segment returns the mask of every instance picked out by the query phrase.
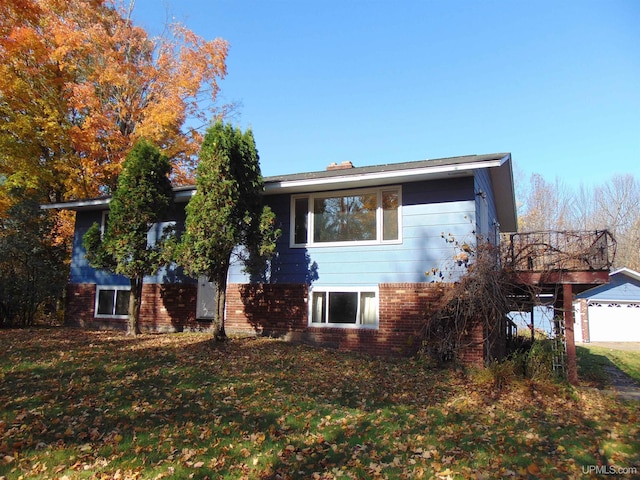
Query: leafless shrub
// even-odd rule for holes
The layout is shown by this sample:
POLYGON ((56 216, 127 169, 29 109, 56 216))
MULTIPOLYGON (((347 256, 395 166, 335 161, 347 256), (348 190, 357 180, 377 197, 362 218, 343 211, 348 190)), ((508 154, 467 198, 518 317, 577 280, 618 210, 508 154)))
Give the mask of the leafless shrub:
POLYGON ((451 288, 445 289, 440 301, 430 306, 425 316, 422 339, 422 354, 427 355, 439 363, 449 361, 458 357, 461 351, 479 341, 474 332, 481 331, 488 358, 501 358, 504 354, 506 331, 506 315, 511 309, 511 295, 514 289, 510 276, 501 266, 498 248, 486 242, 481 242, 472 249, 465 243, 468 260, 466 264, 466 273, 451 288))

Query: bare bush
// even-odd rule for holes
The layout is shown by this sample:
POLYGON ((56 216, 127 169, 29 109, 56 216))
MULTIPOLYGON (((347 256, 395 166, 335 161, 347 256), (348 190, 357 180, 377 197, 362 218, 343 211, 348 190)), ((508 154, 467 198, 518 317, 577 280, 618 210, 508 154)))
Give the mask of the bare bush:
POLYGON ((480 329, 488 358, 502 358, 505 353, 507 313, 511 310, 511 295, 515 289, 508 274, 501 266, 498 247, 486 242, 481 242, 474 248, 467 249, 469 257, 466 263, 466 273, 455 283, 445 290, 439 302, 432 304, 426 313, 422 336, 422 354, 427 355, 439 363, 449 361, 459 357, 460 353, 478 341, 478 336, 473 334, 480 329))

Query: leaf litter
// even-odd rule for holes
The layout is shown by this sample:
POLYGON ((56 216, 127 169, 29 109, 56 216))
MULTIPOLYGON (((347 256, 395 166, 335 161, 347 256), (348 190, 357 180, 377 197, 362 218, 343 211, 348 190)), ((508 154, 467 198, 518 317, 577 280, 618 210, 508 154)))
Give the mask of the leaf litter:
POLYGON ((514 382, 497 394, 479 375, 455 370, 434 370, 415 359, 378 358, 267 339, 235 338, 220 346, 209 335, 185 333, 128 337, 116 333, 61 329, 2 331, 0 406, 0 478, 79 479, 239 478, 253 479, 420 478, 581 478, 589 465, 623 469, 640 465, 639 403, 621 401, 597 391, 550 383, 514 382))

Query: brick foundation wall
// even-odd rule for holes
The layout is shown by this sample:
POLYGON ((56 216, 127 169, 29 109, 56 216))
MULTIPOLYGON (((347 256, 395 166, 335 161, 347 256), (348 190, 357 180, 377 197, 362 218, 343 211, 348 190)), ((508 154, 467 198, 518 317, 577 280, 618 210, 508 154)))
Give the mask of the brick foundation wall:
POLYGON ((438 284, 428 283, 385 283, 379 285, 379 324, 378 329, 356 329, 309 327, 305 333, 305 340, 315 344, 328 346, 342 350, 357 351, 373 355, 390 356, 410 356, 416 353, 420 346, 420 334, 424 319, 424 314, 429 304, 436 301, 442 296, 444 287, 438 284))
MULTIPOLYGON (((142 331, 153 332, 172 332, 188 330, 205 330, 210 328, 210 322, 196 320, 195 316, 197 289, 197 285, 187 284, 145 284, 143 288, 140 315, 140 327, 142 331)), ((93 329, 104 329, 127 330, 127 320, 119 318, 94 318, 96 284, 72 284, 67 286, 67 303, 65 313, 65 325, 93 329)))
MULTIPOLYGON (((427 307, 440 299, 446 287, 435 283, 385 283, 379 285, 379 329, 308 327, 308 286, 303 284, 228 284, 225 330, 230 334, 266 335, 340 349, 384 356, 409 356, 415 354, 420 346, 420 335, 427 307)), ((197 284, 148 284, 143 287, 140 326, 143 331, 166 332, 189 330, 205 330, 210 328, 211 322, 200 321, 195 318, 197 295, 197 284)), ((98 319, 94 318, 95 285, 91 284, 68 285, 67 299, 66 324, 87 328, 126 328, 126 319, 98 319)), ((462 360, 466 363, 479 364, 484 361, 482 329, 472 333, 471 347, 463 353, 462 360)))
POLYGON ((420 346, 420 335, 424 320, 425 312, 430 304, 436 302, 442 297, 444 290, 443 285, 434 283, 387 283, 379 285, 380 299, 380 318, 378 347, 383 349, 380 353, 384 353, 385 348, 398 355, 411 355, 416 353, 420 346))
POLYGON ((307 324, 308 310, 307 304, 308 292, 308 286, 304 284, 230 284, 227 289, 227 296, 225 330, 229 333, 254 334, 284 338, 288 340, 300 340, 307 324))
POLYGON ((485 338, 482 324, 478 324, 462 339, 462 343, 465 347, 461 352, 459 360, 466 365, 482 367, 485 363, 486 358, 485 351, 485 338))
POLYGON ((193 331, 206 330, 210 328, 211 321, 196 321, 197 284, 144 284, 143 289, 140 316, 140 327, 142 331, 159 332, 193 331))
POLYGON ((96 286, 93 284, 68 284, 66 292, 65 325, 74 327, 91 328, 91 324, 94 319, 95 298, 96 286))

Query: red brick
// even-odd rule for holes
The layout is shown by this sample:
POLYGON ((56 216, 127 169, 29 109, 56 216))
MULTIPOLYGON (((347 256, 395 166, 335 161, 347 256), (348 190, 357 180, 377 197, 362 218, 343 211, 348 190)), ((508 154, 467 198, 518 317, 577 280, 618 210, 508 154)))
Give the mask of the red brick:
MULTIPOLYGON (((416 353, 420 345, 420 332, 424 322, 424 313, 429 305, 441 297, 446 286, 432 283, 385 283, 379 285, 379 329, 349 329, 308 326, 308 286, 304 284, 230 284, 227 290, 227 312, 225 328, 228 333, 274 336, 347 350, 353 350, 376 355, 408 356, 416 353)), ((143 331, 163 332, 208 329, 211 322, 198 321, 195 317, 197 292, 196 284, 146 284, 143 289, 140 322, 140 326, 143 331)), ((68 285, 66 324, 88 328, 126 328, 126 319, 96 319, 93 314, 96 286, 92 284, 68 285)), ((484 361, 482 330, 472 332, 470 339, 471 347, 461 355, 464 362, 478 364, 484 361)))

